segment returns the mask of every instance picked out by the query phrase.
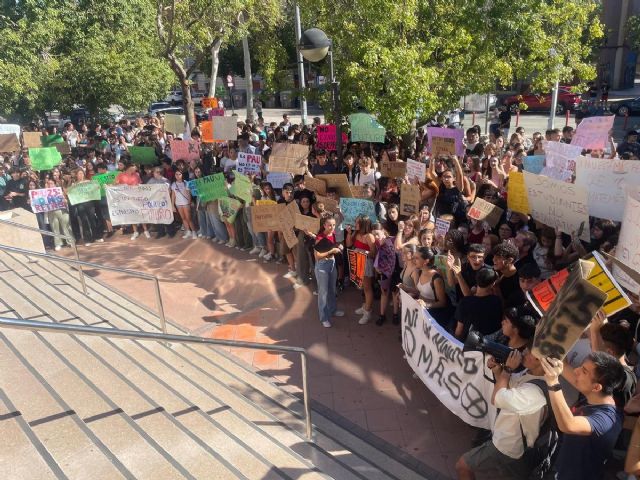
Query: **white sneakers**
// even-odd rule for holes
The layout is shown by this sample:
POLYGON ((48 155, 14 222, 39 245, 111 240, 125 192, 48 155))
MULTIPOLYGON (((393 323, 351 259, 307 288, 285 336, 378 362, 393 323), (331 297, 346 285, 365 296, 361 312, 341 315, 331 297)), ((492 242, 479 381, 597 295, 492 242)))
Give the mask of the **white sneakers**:
POLYGON ((341 310, 336 310, 333 314, 334 317, 343 317, 345 316, 345 312, 341 310))
POLYGON ((270 252, 268 253, 267 253, 262 257, 265 262, 267 262, 271 261, 273 257, 270 252))
POLYGON ((361 307, 356 310, 355 311, 354 313, 358 315, 363 315, 366 311, 364 307, 365 307, 364 303, 361 307))
POLYGON ((260 250, 259 255, 258 253, 259 258, 263 258, 268 252, 265 248, 262 247, 260 250))
POLYGON ((60 251, 61 250, 61 246, 55 246, 54 250, 56 251, 60 251))
MULTIPOLYGON (((151 237, 150 233, 148 232, 150 231, 144 231, 144 234, 147 239, 150 239, 151 237)), ((102 240, 103 239, 99 240, 102 241, 102 240)))
POLYGON ((136 240, 139 236, 139 232, 136 230, 131 237, 131 240, 136 240))
POLYGON ((323 321, 322 324, 323 327, 327 328, 331 328, 332 326, 332 324, 328 321, 323 321))
POLYGON ((289 270, 284 276, 283 274, 283 278, 287 279, 294 278, 297 276, 297 272, 295 271, 289 270))
POLYGON ((181 237, 184 239, 190 238, 191 236, 191 231, 189 230, 185 230, 185 232, 183 236, 181 237))
POLYGON ((370 320, 371 316, 371 312, 365 311, 363 315, 358 322, 360 325, 364 325, 368 323, 370 320))
POLYGON ((234 248, 236 246, 236 242, 235 239, 231 239, 224 245, 230 248, 234 248))
POLYGON ((257 246, 255 247, 249 251, 249 254, 252 255, 259 254, 261 251, 262 250, 261 247, 257 247, 257 246))

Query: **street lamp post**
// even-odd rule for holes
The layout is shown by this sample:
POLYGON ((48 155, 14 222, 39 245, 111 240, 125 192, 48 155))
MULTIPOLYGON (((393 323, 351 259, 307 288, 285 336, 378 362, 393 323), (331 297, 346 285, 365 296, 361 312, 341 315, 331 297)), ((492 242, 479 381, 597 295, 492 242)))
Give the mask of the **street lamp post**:
MULTIPOLYGON (((559 78, 558 67, 556 63, 556 79, 552 93, 552 98, 550 116, 548 122, 548 129, 555 129, 555 119, 557 106, 559 85, 559 78)), ((549 54, 556 62, 557 51, 553 47, 549 49, 549 54)))
POLYGON ((312 28, 304 31, 301 36, 300 42, 298 46, 299 51, 306 60, 316 63, 324 59, 328 54, 330 65, 330 74, 332 89, 332 95, 334 114, 334 120, 336 124, 336 151, 339 162, 342 157, 342 137, 341 114, 339 84, 336 79, 334 70, 332 42, 322 30, 316 28, 312 28))

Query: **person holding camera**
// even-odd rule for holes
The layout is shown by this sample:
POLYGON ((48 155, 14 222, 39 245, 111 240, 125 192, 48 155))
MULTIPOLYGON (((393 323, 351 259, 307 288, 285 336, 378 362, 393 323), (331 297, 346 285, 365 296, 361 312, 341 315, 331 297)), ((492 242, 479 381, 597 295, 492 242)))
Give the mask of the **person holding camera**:
POLYGON ((490 479, 495 480, 501 479, 521 480, 527 478, 533 467, 524 456, 526 450, 534 445, 548 411, 546 398, 541 386, 533 382, 538 382, 544 385, 544 372, 540 360, 530 353, 530 346, 521 353, 517 350, 512 350, 504 364, 498 364, 493 357, 489 357, 487 364, 496 378, 491 401, 499 410, 493 426, 491 439, 469 451, 459 458, 455 466, 458 480, 490 479), (512 372, 520 367, 521 362, 527 370, 522 375, 512 375, 512 372))

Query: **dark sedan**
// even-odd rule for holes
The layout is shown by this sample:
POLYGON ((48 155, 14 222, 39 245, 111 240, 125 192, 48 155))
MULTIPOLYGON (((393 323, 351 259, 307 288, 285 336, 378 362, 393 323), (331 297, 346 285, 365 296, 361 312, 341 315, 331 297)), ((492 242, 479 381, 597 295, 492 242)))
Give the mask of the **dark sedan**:
POLYGON ((614 113, 621 116, 625 116, 640 113, 640 97, 632 99, 621 100, 610 103, 610 110, 614 113))

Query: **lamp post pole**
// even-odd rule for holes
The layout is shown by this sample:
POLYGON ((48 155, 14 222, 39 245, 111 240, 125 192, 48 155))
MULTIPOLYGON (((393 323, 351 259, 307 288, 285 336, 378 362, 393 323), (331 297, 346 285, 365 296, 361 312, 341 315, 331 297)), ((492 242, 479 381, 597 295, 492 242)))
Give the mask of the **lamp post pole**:
MULTIPOLYGON (((305 81, 303 57, 299 47, 297 50, 298 76, 299 76, 300 92, 301 120, 303 126, 307 124, 307 104, 305 94, 305 81)), ((300 45, 301 39, 301 30, 300 9, 297 3, 295 6, 295 32, 297 45, 300 45)))
MULTIPOLYGON (((548 129, 555 129, 555 119, 557 106, 559 85, 559 68, 556 62, 556 79, 552 93, 551 109, 549 118, 548 123, 548 129)), ((557 62, 556 58, 558 54, 554 47, 549 49, 549 55, 557 62)))
POLYGON ((332 95, 334 114, 334 119, 336 126, 336 151, 338 162, 342 162, 342 136, 341 113, 339 83, 336 79, 334 71, 333 54, 332 47, 328 52, 330 63, 330 72, 332 88, 332 95))

